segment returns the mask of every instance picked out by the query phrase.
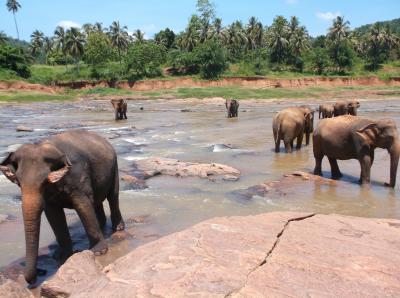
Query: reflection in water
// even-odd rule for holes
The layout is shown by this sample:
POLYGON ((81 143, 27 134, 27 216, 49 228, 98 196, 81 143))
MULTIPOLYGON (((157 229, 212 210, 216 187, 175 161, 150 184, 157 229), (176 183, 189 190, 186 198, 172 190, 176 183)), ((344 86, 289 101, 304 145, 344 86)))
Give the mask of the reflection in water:
MULTIPOLYGON (((275 155, 271 124, 274 112, 286 107, 288 103, 241 102, 241 109, 247 109, 247 113, 239 113, 239 118, 227 119, 223 102, 206 104, 202 101, 155 100, 129 102, 128 120, 117 122, 113 120, 112 108, 108 101, 92 101, 68 104, 37 103, 28 105, 0 106, 0 157, 5 157, 8 150, 14 150, 18 144, 35 141, 69 128, 81 128, 95 131, 108 138, 118 152, 120 169, 128 173, 134 160, 158 156, 198 162, 215 162, 229 165, 242 171, 238 182, 212 182, 205 179, 158 176, 147 181, 150 188, 143 190, 129 190, 124 184, 120 195, 121 207, 125 219, 146 215, 147 220, 143 223, 133 223, 129 232, 134 235, 111 247, 110 252, 99 260, 108 263, 140 244, 186 227, 202 220, 217 216, 244 215, 280 210, 309 211, 323 213, 335 213, 371 217, 400 218, 399 186, 394 190, 383 187, 383 183, 389 180, 389 157, 386 151, 377 149, 371 177, 373 184, 361 187, 357 184, 360 168, 357 161, 339 161, 339 165, 345 176, 339 186, 307 183, 278 198, 270 197, 256 197, 245 199, 237 195, 237 191, 267 181, 279 179, 283 174, 296 170, 313 171, 314 164, 311 145, 289 154, 282 152, 275 155), (14 131, 19 123, 36 129, 31 133, 14 131), (189 108, 193 112, 187 113, 179 112, 189 108), (144 111, 139 110, 140 105, 145 107, 144 111)), ((0 175, 0 214, 10 214, 14 220, 0 225, 0 267, 24 255, 24 236, 18 188, 0 175)), ((360 116, 375 118, 393 117, 400 128, 400 111, 394 101, 361 102, 360 116)), ((69 211, 68 222, 73 225, 73 236, 76 248, 83 249, 87 246, 86 237, 74 211, 69 211)), ((54 241, 54 236, 43 216, 41 235, 41 246, 46 246, 54 241)), ((330 177, 329 162, 325 159, 323 163, 324 177, 330 177)), ((46 258, 42 266, 50 268, 50 262, 46 258)))

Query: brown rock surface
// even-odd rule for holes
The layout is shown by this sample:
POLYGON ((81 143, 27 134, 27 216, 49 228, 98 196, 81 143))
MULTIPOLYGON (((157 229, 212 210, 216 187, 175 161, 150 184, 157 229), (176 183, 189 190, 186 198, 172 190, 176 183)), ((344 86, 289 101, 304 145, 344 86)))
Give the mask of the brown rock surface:
POLYGON ((14 281, 7 279, 0 286, 0 297, 9 298, 34 298, 33 294, 27 289, 25 287, 14 281))
POLYGON ((68 260, 51 280, 44 283, 41 293, 46 297, 133 297, 184 297, 188 296, 203 297, 355 297, 399 297, 400 293, 400 220, 361 218, 337 215, 316 215, 304 213, 276 212, 254 216, 244 216, 217 218, 205 221, 187 229, 141 246, 103 269, 96 262, 92 253, 87 251, 75 255, 68 260))
POLYGON ((139 160, 134 163, 135 167, 145 179, 152 177, 159 174, 169 175, 178 177, 197 176, 203 178, 208 178, 214 176, 226 176, 232 180, 235 176, 237 179, 240 175, 240 171, 232 167, 225 165, 215 163, 209 164, 202 163, 184 162, 175 159, 163 158, 149 158, 147 159, 139 160))

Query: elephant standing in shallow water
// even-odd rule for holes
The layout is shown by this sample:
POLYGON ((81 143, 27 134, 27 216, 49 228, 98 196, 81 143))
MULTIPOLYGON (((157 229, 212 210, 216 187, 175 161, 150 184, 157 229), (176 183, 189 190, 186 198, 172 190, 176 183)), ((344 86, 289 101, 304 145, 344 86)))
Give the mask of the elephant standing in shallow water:
POLYGON ((360 104, 358 101, 352 100, 354 101, 338 100, 334 105, 334 115, 335 117, 348 114, 350 115, 357 116, 357 110, 360 106, 360 104))
POLYGON ((121 99, 114 99, 110 101, 113 106, 115 111, 115 120, 120 120, 127 119, 127 114, 126 116, 127 108, 127 103, 125 100, 121 99))
POLYGON ((79 216, 87 233, 92 251, 96 254, 103 254, 107 252, 107 244, 100 229, 106 225, 106 218, 103 207, 103 201, 107 198, 110 206, 112 226, 113 230, 124 230, 124 223, 119 208, 119 185, 117 157, 113 147, 103 138, 94 133, 83 131, 71 131, 53 136, 40 144, 25 144, 9 155, 0 165, 0 169, 9 180, 20 186, 22 194, 22 209, 25 229, 26 249, 26 258, 25 279, 30 283, 36 282, 40 224, 42 211, 44 211, 59 244, 61 261, 65 261, 73 253, 71 240, 63 208, 75 209, 79 216))
POLYGON ((324 104, 319 106, 319 119, 332 118, 334 115, 334 106, 331 104, 324 104))
POLYGON ((225 103, 226 108, 228 113, 228 118, 237 117, 238 117, 238 113, 239 103, 237 100, 233 99, 231 100, 227 99, 225 103))
POLYGON ((301 107, 290 107, 292 108, 287 108, 279 112, 273 119, 273 132, 275 143, 275 152, 279 152, 280 148, 280 141, 283 140, 285 147, 286 153, 292 152, 294 139, 297 139, 297 144, 296 149, 301 149, 304 133, 306 133, 306 145, 310 144, 309 143, 309 137, 313 128, 312 119, 313 121, 313 112, 301 107))
POLYGON ((394 187, 396 182, 397 169, 400 153, 400 143, 397 128, 393 119, 383 119, 376 121, 364 118, 347 115, 338 117, 321 120, 313 134, 313 148, 316 165, 315 164, 314 174, 322 176, 322 160, 325 155, 328 157, 331 168, 332 178, 337 179, 342 176, 336 160, 358 159, 361 167, 360 180, 361 184, 370 182, 370 170, 374 160, 374 151, 376 147, 387 149, 390 155, 390 182, 387 186, 394 187))

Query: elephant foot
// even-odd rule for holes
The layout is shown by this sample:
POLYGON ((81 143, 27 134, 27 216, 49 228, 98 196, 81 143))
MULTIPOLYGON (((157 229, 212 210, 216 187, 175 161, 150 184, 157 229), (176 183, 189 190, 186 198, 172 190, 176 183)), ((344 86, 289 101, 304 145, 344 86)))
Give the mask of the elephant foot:
POLYGON ((112 227, 113 231, 121 231, 125 229, 125 225, 123 220, 121 218, 121 221, 115 226, 112 227))
POLYGON ((100 240, 95 246, 91 248, 91 251, 97 256, 99 256, 107 253, 108 249, 108 245, 105 240, 100 240))
POLYGON ((314 175, 317 175, 322 177, 323 175, 321 170, 314 170, 314 175))
POLYGON ((340 179, 343 175, 340 173, 332 173, 331 179, 332 178, 334 180, 336 180, 340 179))
POLYGON ((37 276, 45 276, 47 274, 47 270, 36 267, 38 268, 36 268, 37 276))
POLYGON ((52 258, 58 261, 62 264, 73 254, 72 248, 71 250, 61 249, 63 248, 57 248, 54 252, 52 256, 52 258))

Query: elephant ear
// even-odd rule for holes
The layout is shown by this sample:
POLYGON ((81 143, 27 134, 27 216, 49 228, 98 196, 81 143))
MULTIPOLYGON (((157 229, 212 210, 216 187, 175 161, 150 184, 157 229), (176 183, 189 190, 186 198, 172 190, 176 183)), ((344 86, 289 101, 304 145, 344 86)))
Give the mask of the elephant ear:
POLYGON ((14 153, 10 153, 0 164, 0 169, 7 178, 12 182, 19 185, 19 183, 15 173, 16 172, 16 168, 12 165, 12 160, 14 153))
POLYGON ((368 136, 365 132, 370 129, 377 127, 377 124, 375 123, 370 123, 368 124, 357 130, 356 129, 356 134, 363 138, 366 142, 369 138, 368 136))
POLYGON ((48 174, 48 182, 53 183, 55 183, 59 181, 69 172, 72 165, 70 161, 66 155, 63 159, 63 163, 64 165, 60 169, 53 171, 48 174))

